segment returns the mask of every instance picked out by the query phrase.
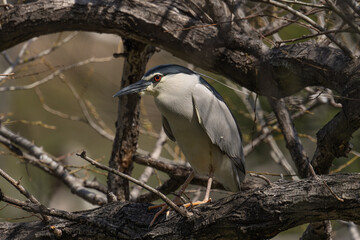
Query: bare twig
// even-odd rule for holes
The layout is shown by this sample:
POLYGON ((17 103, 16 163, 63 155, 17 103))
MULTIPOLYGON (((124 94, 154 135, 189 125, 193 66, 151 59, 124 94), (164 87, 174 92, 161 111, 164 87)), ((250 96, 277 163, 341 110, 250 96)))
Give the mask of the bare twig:
MULTIPOLYGON (((255 0, 273 5, 283 9, 295 15, 301 19, 305 21, 317 29, 318 31, 323 32, 327 31, 327 29, 325 29, 309 17, 289 6, 283 3, 273 0, 255 0)), ((345 54, 353 59, 354 59, 353 53, 337 39, 333 36, 330 34, 325 34, 328 38, 342 50, 343 50, 345 54)))
POLYGON ((10 73, 1 73, 0 76, 6 76, 6 77, 14 75, 14 73, 12 72, 10 73))
MULTIPOLYGON (((16 61, 11 62, 11 66, 10 66, 1 74, 5 75, 10 73, 13 72, 14 68, 18 65, 26 51, 26 49, 38 38, 33 38, 24 43, 15 60, 16 61)), ((8 76, 0 76, 0 82, 6 77, 8 76)), ((9 61, 11 61, 9 57, 5 54, 6 59, 9 61)))
POLYGON ((328 9, 328 6, 321 4, 312 3, 306 2, 296 0, 292 1, 294 0, 276 0, 279 2, 290 4, 294 4, 304 6, 315 8, 321 8, 328 9))
MULTIPOLYGON (((163 128, 162 128, 160 132, 159 137, 155 145, 155 147, 153 151, 150 155, 150 156, 152 159, 157 160, 159 157, 161 153, 163 145, 165 144, 167 137, 165 132, 163 128)), ((146 183, 152 174, 153 172, 153 168, 149 166, 147 166, 142 174, 139 179, 140 182, 146 183)), ((139 196, 141 191, 141 187, 139 185, 135 185, 130 194, 131 198, 131 199, 135 199, 139 196)))
POLYGON ((279 100, 269 97, 268 99, 273 109, 284 137, 286 143, 286 147, 287 147, 297 168, 299 174, 302 178, 310 176, 309 171, 311 170, 309 169, 310 163, 308 157, 304 150, 301 142, 299 138, 296 130, 293 125, 291 117, 288 111, 285 106, 284 99, 279 100))
MULTIPOLYGON (((20 181, 17 181, 14 179, 4 171, 1 168, 0 171, 0 175, 11 184, 22 194, 33 203, 36 204, 41 205, 41 203, 31 194, 20 184, 20 181)), ((42 218, 46 221, 50 221, 52 219, 47 216, 41 214, 42 218)))
MULTIPOLYGON (((159 192, 161 192, 166 195, 174 192, 183 184, 185 180, 183 181, 179 179, 173 178, 171 178, 163 182, 163 184, 156 188, 159 192)), ((159 199, 159 196, 156 194, 152 192, 146 192, 141 195, 134 201, 139 202, 152 202, 159 199)))
POLYGON ((263 180, 270 186, 272 186, 272 184, 270 180, 264 176, 259 174, 250 173, 250 176, 259 178, 263 180))
POLYGON ((352 20, 344 14, 344 11, 340 10, 335 4, 332 0, 325 0, 332 10, 345 22, 358 33, 360 34, 360 26, 358 25, 352 20))
POLYGON ((184 217, 188 217, 189 213, 188 212, 181 209, 168 198, 163 194, 155 189, 144 183, 138 180, 127 175, 116 170, 99 163, 90 158, 86 156, 86 152, 84 150, 81 154, 76 154, 93 165, 99 168, 107 171, 126 179, 156 194, 173 209, 182 216, 184 217))
POLYGON ((302 40, 317 37, 322 35, 331 34, 329 33, 334 33, 349 32, 349 29, 345 29, 343 30, 337 29, 339 30, 330 30, 322 32, 320 32, 312 34, 302 36, 297 38, 289 39, 285 40, 277 41, 277 43, 291 43, 302 40))
MULTIPOLYGON (((78 102, 82 111, 82 112, 85 117, 87 123, 98 133, 105 138, 111 141, 115 140, 114 139, 114 135, 106 131, 93 120, 84 101, 78 93, 75 88, 70 81, 66 80, 64 76, 60 76, 60 77, 66 85, 67 85, 78 102)), ((113 58, 108 58, 111 59, 113 58)))
POLYGON ((94 63, 110 61, 114 59, 112 56, 111 57, 97 58, 93 57, 73 64, 63 67, 60 68, 51 74, 43 78, 42 79, 27 85, 20 86, 16 86, 0 87, 0 92, 7 91, 13 91, 26 90, 34 88, 45 83, 58 76, 62 73, 66 71, 70 70, 76 67, 82 66, 90 63, 94 63))
POLYGON ((6 128, 2 125, 0 125, 0 134, 3 140, 8 140, 7 146, 8 146, 10 150, 15 151, 18 155, 26 157, 20 151, 19 147, 13 146, 15 144, 20 147, 24 149, 29 152, 31 162, 38 166, 43 165, 41 168, 55 176, 64 182, 71 190, 71 191, 85 200, 93 204, 101 205, 107 202, 105 198, 99 195, 84 188, 84 180, 77 178, 69 173, 60 163, 56 161, 48 154, 44 152, 41 148, 37 146, 33 143, 25 138, 19 135, 15 134, 6 128))
POLYGON ((20 65, 22 64, 31 62, 46 56, 53 52, 57 49, 64 45, 66 43, 73 39, 76 35, 77 37, 78 32, 74 31, 76 32, 71 32, 70 34, 60 41, 56 42, 49 48, 35 55, 25 59, 23 58, 20 59, 18 63, 20 65))
POLYGON ((54 115, 62 118, 71 120, 76 121, 87 122, 85 118, 82 118, 78 116, 75 116, 67 114, 52 108, 46 104, 44 97, 40 89, 41 88, 35 88, 35 92, 37 95, 40 101, 40 103, 44 110, 54 115))

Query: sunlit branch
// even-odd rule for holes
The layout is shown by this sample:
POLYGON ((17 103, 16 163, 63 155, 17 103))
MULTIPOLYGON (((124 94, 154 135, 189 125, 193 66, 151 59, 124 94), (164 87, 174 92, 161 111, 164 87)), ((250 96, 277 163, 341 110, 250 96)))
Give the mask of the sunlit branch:
POLYGON ((80 153, 82 154, 77 154, 78 156, 87 161, 93 165, 101 169, 105 170, 128 180, 129 181, 134 183, 146 189, 147 190, 152 192, 156 194, 173 209, 182 216, 184 217, 188 217, 189 216, 187 212, 182 209, 181 209, 162 193, 146 184, 138 180, 118 171, 114 169, 99 163, 88 157, 87 157, 85 152, 80 153))
MULTIPOLYGON (((8 74, 12 72, 13 72, 14 68, 19 64, 23 56, 28 48, 31 44, 32 43, 37 40, 36 36, 35 38, 33 38, 24 43, 17 56, 15 60, 11 62, 11 59, 10 58, 6 53, 3 53, 5 57, 6 60, 11 63, 11 67, 10 65, 2 74, 6 76, 8 74)), ((4 76, 0 76, 0 82, 5 78, 4 76)))
POLYGON ((105 62, 113 60, 114 59, 111 55, 111 57, 97 58, 94 57, 69 65, 60 68, 51 74, 43 78, 42 79, 27 85, 20 86, 16 86, 0 87, 0 92, 9 91, 13 91, 26 90, 34 88, 43 84, 49 81, 58 76, 62 73, 66 71, 68 71, 74 68, 85 65, 90 63, 94 63, 105 62))
POLYGON ((71 91, 71 92, 75 98, 77 100, 80 107, 84 116, 85 116, 86 122, 98 133, 105 138, 111 141, 115 140, 114 139, 114 135, 106 131, 93 120, 90 114, 85 102, 81 96, 80 96, 75 88, 70 81, 69 81, 63 76, 61 76, 61 78, 71 91))
MULTIPOLYGON (((40 205, 40 202, 29 192, 21 185, 20 181, 17 181, 14 179, 4 171, 1 168, 0 170, 0 175, 12 185, 23 195, 29 200, 33 203, 36 204, 40 205)), ((46 221, 50 221, 52 219, 47 216, 41 214, 43 219, 46 221)))
POLYGON ((25 138, 19 135, 15 134, 6 128, 2 125, 0 125, 0 133, 1 139, 6 139, 10 141, 7 146, 10 150, 14 151, 21 156, 23 155, 19 148, 25 149, 32 158, 33 161, 37 162, 38 165, 45 165, 46 169, 50 170, 52 175, 58 178, 68 186, 72 192, 87 201, 93 204, 101 205, 107 202, 105 198, 99 195, 84 188, 83 184, 84 180, 77 178, 69 173, 60 163, 56 161, 48 154, 44 152, 41 148, 37 146, 33 143, 25 138), (17 146, 12 146, 15 144, 17 146))
POLYGON ((64 113, 58 110, 52 108, 46 104, 44 96, 39 88, 35 88, 35 91, 39 99, 40 103, 44 110, 54 115, 62 118, 71 120, 76 121, 87 122, 85 118, 82 118, 78 116, 75 116, 64 113))
POLYGON ((76 32, 71 32, 70 34, 60 41, 56 42, 49 48, 35 55, 25 59, 26 58, 22 58, 18 61, 18 65, 31 62, 46 56, 53 52, 71 40, 76 36, 77 36, 78 32, 74 31, 76 32))
MULTIPOLYGON (((323 32, 328 31, 322 27, 309 17, 285 4, 278 2, 274 0, 253 0, 271 4, 278 7, 290 12, 311 25, 316 28, 319 32, 323 32)), ((345 54, 354 59, 353 53, 345 46, 333 36, 330 34, 325 34, 329 39, 341 49, 343 50, 345 54)))

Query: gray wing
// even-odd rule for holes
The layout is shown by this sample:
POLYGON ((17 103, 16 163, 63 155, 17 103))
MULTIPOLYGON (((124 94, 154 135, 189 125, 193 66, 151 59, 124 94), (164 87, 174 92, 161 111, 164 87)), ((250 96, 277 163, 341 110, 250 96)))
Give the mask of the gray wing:
POLYGON ((175 142, 176 140, 172 132, 169 124, 166 118, 162 115, 162 123, 164 130, 166 134, 171 140, 175 142))
POLYGON ((242 144, 242 138, 241 133, 233 116, 223 99, 216 90, 211 87, 206 81, 202 79, 202 84, 197 84, 194 89, 193 94, 193 99, 198 119, 202 127, 203 127, 213 143, 217 145, 233 162, 237 170, 236 174, 241 182, 244 178, 245 174, 245 163, 242 144))

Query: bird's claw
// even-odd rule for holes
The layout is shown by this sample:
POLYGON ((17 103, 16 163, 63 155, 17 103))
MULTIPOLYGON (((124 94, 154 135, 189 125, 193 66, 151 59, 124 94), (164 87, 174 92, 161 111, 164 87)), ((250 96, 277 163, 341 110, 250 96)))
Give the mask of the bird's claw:
MULTIPOLYGON (((192 202, 184 204, 180 203, 179 199, 177 198, 176 197, 173 201, 174 203, 178 205, 186 208, 208 203, 211 202, 211 198, 205 199, 201 201, 192 202)), ((162 204, 151 206, 148 207, 148 210, 150 210, 162 207, 161 210, 160 210, 156 213, 149 226, 150 227, 154 224, 157 218, 169 207, 166 203, 162 204)), ((166 217, 167 219, 171 210, 170 208, 166 213, 166 217)))

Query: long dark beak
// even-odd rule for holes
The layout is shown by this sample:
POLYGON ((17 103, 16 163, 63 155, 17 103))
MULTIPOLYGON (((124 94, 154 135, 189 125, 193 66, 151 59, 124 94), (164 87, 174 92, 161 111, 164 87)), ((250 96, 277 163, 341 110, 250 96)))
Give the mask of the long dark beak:
POLYGON ((122 89, 114 95, 112 96, 114 97, 118 97, 124 95, 133 93, 140 92, 144 90, 150 85, 151 85, 151 81, 150 81, 141 80, 137 82, 126 87, 122 89))

